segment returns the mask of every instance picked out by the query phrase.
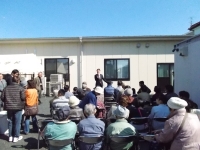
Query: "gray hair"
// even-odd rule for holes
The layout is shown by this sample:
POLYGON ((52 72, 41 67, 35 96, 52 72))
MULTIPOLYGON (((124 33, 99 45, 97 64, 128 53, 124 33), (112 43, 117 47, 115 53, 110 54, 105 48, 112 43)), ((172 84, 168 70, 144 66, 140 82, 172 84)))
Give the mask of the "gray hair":
POLYGON ((84 108, 84 112, 86 116, 94 115, 96 111, 96 109, 95 105, 91 104, 86 104, 84 108))

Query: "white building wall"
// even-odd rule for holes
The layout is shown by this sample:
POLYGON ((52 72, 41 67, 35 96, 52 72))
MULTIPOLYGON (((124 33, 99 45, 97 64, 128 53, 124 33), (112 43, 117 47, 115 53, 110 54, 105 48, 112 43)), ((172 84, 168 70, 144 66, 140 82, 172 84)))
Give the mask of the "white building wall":
MULTIPOLYGON (((172 52, 173 46, 176 42, 168 42, 164 41, 162 42, 149 42, 150 45, 147 49, 145 46, 146 43, 140 43, 142 47, 138 48, 136 46, 137 42, 104 42, 88 43, 84 43, 83 49, 84 59, 83 57, 84 62, 83 75, 83 81, 87 82, 89 87, 95 87, 94 75, 96 74, 96 69, 99 68, 101 69, 101 73, 104 74, 104 59, 107 58, 111 59, 122 58, 130 58, 130 81, 124 81, 125 85, 129 85, 137 90, 139 89, 138 81, 143 80, 148 87, 151 88, 152 92, 154 87, 157 83, 157 63, 174 63, 174 57, 172 52)), ((117 87, 117 81, 114 81, 113 85, 117 87)), ((103 84, 106 86, 106 83, 103 84)))
POLYGON ((190 94, 191 99, 194 101, 200 106, 200 96, 199 92, 200 92, 199 88, 200 84, 200 71, 199 67, 200 63, 200 41, 195 41, 197 42, 192 42, 192 43, 188 45, 188 56, 183 57, 179 56, 179 53, 175 53, 175 92, 177 93, 180 91, 184 90, 189 92, 190 94))
MULTIPOLYGON (((97 68, 101 68, 101 73, 104 74, 104 58, 130 58, 130 81, 124 81, 126 85, 129 85, 137 90, 139 89, 138 81, 143 80, 148 87, 153 91, 154 86, 157 84, 157 63, 174 63, 174 56, 172 52, 173 45, 180 41, 148 41, 146 42, 82 42, 83 56, 82 81, 86 81, 89 87, 93 88, 95 84, 94 77, 97 68), (147 49, 144 45, 149 42, 149 46, 147 49), (137 43, 141 44, 140 48, 136 47, 137 43)), ((0 50, 1 54, 19 54, 34 53, 38 58, 44 66, 44 58, 69 58, 70 62, 73 58, 75 64, 69 66, 70 70, 70 81, 71 89, 76 86, 80 86, 81 78, 80 68, 81 64, 80 60, 81 54, 80 49, 81 51, 80 43, 70 43, 33 43, 27 44, 23 43, 19 44, 0 44, 0 50)), ((114 86, 116 86, 118 82, 114 81, 114 86)), ((103 84, 106 86, 106 83, 103 84)))

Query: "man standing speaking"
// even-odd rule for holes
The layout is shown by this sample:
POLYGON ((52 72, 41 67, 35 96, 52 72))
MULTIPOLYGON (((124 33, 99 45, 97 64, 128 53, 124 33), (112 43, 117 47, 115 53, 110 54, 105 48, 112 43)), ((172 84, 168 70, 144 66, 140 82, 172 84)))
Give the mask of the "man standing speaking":
POLYGON ((106 82, 102 74, 100 74, 100 69, 97 69, 97 74, 94 75, 94 78, 96 82, 95 87, 99 86, 102 87, 103 87, 103 80, 106 82))

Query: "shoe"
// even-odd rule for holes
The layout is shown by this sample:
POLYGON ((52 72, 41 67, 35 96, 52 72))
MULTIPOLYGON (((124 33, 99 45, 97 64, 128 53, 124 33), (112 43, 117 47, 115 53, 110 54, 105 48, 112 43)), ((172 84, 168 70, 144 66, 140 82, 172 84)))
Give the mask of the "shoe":
POLYGON ((14 143, 19 141, 20 140, 24 139, 23 138, 23 136, 18 136, 20 137, 14 137, 13 140, 14 143))
POLYGON ((11 137, 13 136, 9 137, 9 142, 12 142, 13 141, 13 137, 11 137))

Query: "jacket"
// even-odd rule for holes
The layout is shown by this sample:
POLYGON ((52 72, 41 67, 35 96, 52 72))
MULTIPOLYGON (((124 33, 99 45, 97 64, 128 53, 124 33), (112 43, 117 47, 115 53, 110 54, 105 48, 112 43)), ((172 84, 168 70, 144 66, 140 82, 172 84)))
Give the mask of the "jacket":
POLYGON ((199 150, 200 148, 200 137, 199 139, 200 133, 200 123, 198 119, 197 115, 188 113, 188 115, 182 128, 179 133, 175 138, 174 141, 173 138, 174 136, 178 130, 183 120, 184 116, 186 112, 185 108, 184 108, 177 110, 169 115, 169 119, 165 122, 165 124, 164 128, 160 134, 155 135, 155 137, 158 142, 165 143, 169 142, 172 140, 173 140, 172 144, 170 150, 199 150))
POLYGON ((37 104, 38 104, 38 94, 36 89, 28 89, 25 91, 26 99, 26 106, 33 106, 37 104))
POLYGON ((94 78, 96 82, 95 86, 98 86, 103 87, 103 79, 105 82, 103 75, 101 73, 100 75, 100 79, 98 74, 97 73, 96 75, 95 73, 94 78))
POLYGON ((1 98, 4 103, 4 109, 7 110, 20 110, 24 109, 25 99, 25 93, 24 88, 23 88, 17 83, 13 83, 12 85, 8 85, 3 91, 1 97, 1 98))
MULTIPOLYGON (((36 86, 36 88, 38 91, 42 90, 40 85, 40 81, 39 77, 37 77, 34 79, 36 86)), ((41 78, 41 80, 42 80, 42 79, 41 78)))
POLYGON ((85 118, 84 113, 83 115, 83 111, 80 107, 76 106, 74 107, 70 107, 70 118, 74 118, 79 117, 81 118, 81 120, 85 118))

